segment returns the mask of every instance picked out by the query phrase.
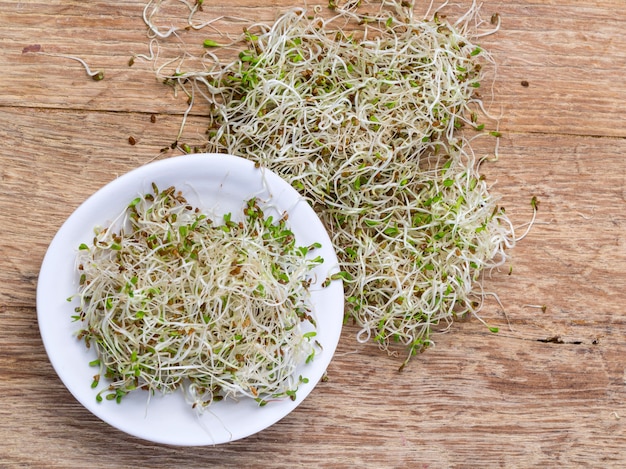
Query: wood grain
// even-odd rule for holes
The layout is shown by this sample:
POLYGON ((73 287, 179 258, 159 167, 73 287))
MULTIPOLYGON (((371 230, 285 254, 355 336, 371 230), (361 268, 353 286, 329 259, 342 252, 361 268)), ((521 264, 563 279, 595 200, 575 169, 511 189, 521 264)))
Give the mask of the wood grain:
MULTIPOLYGON (((436 346, 413 360, 403 373, 396 372, 400 360, 380 352, 374 344, 358 344, 355 325, 346 324, 326 382, 320 384, 297 410, 272 427, 249 438, 217 447, 181 448, 156 445, 127 436, 98 420, 76 402, 53 372, 40 339, 35 308, 37 277, 47 246, 62 223, 83 200, 112 179, 144 163, 175 154, 159 151, 174 141, 187 103, 156 80, 148 62, 127 66, 131 54, 147 53, 146 29, 141 19, 144 1, 0 1, 0 284, 0 467, 71 468, 98 467, 430 467, 623 467, 626 457, 626 317, 624 313, 626 266, 624 227, 626 222, 626 123, 622 116, 626 95, 623 78, 626 49, 626 12, 621 1, 485 1, 482 15, 501 14, 502 30, 481 40, 498 64, 491 111, 502 116, 499 161, 483 164, 483 170, 521 234, 531 215, 530 198, 535 195, 540 202, 537 224, 511 252, 511 264, 485 278, 485 290, 498 294, 501 304, 489 296, 482 318, 501 329, 493 335, 476 319, 456 323, 449 332, 436 337, 436 346), (78 55, 107 75, 100 83, 88 78, 78 62, 21 51, 35 43, 48 52, 78 55)), ((226 5, 206 7, 206 14, 269 20, 294 3, 284 0, 265 2, 234 0, 226 5)), ((205 124, 200 107, 190 117, 184 138, 192 144, 202 144, 205 124)), ((242 24, 232 19, 220 23, 221 30, 238 31, 242 24)), ((469 1, 449 8, 467 8, 469 1)))

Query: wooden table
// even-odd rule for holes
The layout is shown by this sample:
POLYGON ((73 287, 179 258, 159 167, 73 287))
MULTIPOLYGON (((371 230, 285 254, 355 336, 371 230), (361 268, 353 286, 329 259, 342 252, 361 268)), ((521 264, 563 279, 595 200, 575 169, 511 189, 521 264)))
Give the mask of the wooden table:
MULTIPOLYGON (((621 467, 626 460, 626 289, 625 205, 626 201, 626 123, 625 119, 626 11, 622 0, 484 1, 483 16, 502 15, 501 31, 480 41, 499 63, 492 110, 501 111, 499 161, 482 166, 513 222, 520 227, 531 218, 530 197, 540 200, 537 223, 512 252, 510 265, 485 280, 485 290, 498 293, 506 312, 491 298, 480 314, 491 324, 500 326, 499 334, 491 334, 477 319, 456 323, 448 333, 436 337, 436 346, 418 357, 400 374, 397 369, 400 360, 380 352, 374 344, 356 343, 357 326, 346 325, 327 377, 297 410, 272 427, 246 439, 215 447, 178 448, 152 444, 129 436, 98 420, 76 402, 53 371, 40 339, 35 308, 37 277, 47 246, 62 223, 83 200, 112 179, 146 162, 178 153, 159 151, 175 139, 187 103, 159 82, 146 62, 128 66, 130 56, 149 51, 142 15, 145 0, 85 1, 62 0, 51 2, 0 0, 0 467, 442 467, 621 467), (103 81, 89 80, 79 62, 22 51, 36 44, 45 52, 78 56, 106 74, 103 81)), ((207 14, 270 20, 281 11, 300 2, 233 0, 222 6, 205 1, 207 14)), ((184 138, 192 145, 203 142, 202 108, 191 114, 184 138)), ((244 23, 230 21, 222 26, 238 32, 244 23)))

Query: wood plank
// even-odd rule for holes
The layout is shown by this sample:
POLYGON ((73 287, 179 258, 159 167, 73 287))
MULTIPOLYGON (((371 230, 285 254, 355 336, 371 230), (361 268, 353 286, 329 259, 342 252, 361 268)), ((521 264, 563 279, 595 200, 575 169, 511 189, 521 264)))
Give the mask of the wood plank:
MULTIPOLYGON (((394 360, 381 355, 374 345, 353 346, 354 327, 346 328, 338 353, 329 370, 329 381, 320 385, 298 410, 268 430, 244 440, 213 448, 176 449, 145 443, 123 435, 95 418, 77 404, 51 372, 40 366, 24 367, 23 363, 45 363, 35 328, 15 345, 24 352, 25 337, 33 346, 29 355, 10 355, 20 360, 8 370, 3 363, 1 373, 12 378, 2 383, 4 408, 1 427, 4 438, 0 444, 6 462, 18 462, 37 467, 84 467, 105 451, 127 467, 122 461, 139 461, 165 468, 183 461, 239 467, 255 462, 261 467, 288 467, 312 461, 335 467, 400 467, 421 462, 438 467, 470 467, 476 464, 505 467, 561 464, 567 466, 616 464, 624 458, 623 407, 623 380, 606 366, 625 352, 619 336, 595 345, 542 344, 536 341, 502 339, 473 324, 463 324, 440 339, 438 347, 421 356, 407 372, 397 374, 394 360), (30 401, 42 403, 35 413, 30 401), (20 428, 22 432, 11 432, 10 428, 20 428), (45 448, 45 452, 26 449, 45 448), (359 366, 354 366, 357 355, 359 366)), ((23 322, 18 318, 3 322, 11 333, 23 330, 23 322)))
POLYGON ((626 59, 623 37, 619 32, 626 19, 626 11, 616 2, 549 2, 502 2, 490 7, 498 11, 502 19, 501 31, 484 39, 483 43, 493 54, 498 66, 494 109, 503 109, 502 128, 513 131, 560 133, 574 135, 613 136, 623 137, 626 132, 621 106, 625 99, 623 87, 618 85, 613 78, 626 59), (521 86, 522 79, 530 83, 527 88, 521 86))
MULTIPOLYGON (((604 2, 556 2, 549 5, 531 2, 486 2, 482 9, 484 18, 498 12, 502 19, 501 31, 480 41, 492 53, 498 65, 493 112, 502 116, 501 128, 512 131, 564 133, 569 135, 626 136, 626 129, 620 104, 626 100, 626 90, 613 78, 620 75, 626 52, 626 38, 621 32, 626 16, 619 0, 604 2), (523 79, 531 85, 526 89, 520 85, 523 79)), ((3 92, 0 96, 0 105, 110 111, 183 112, 186 106, 184 98, 176 99, 170 91, 156 80, 149 63, 138 61, 130 68, 127 61, 134 54, 148 53, 148 40, 141 16, 143 2, 64 2, 56 5, 47 3, 0 1, 0 24, 9 25, 0 39, 0 62, 12 70, 0 75, 3 92), (86 76, 80 63, 65 59, 22 53, 23 48, 38 43, 45 51, 82 57, 94 70, 103 69, 107 75, 103 82, 94 82, 86 76)), ((237 1, 207 10, 204 18, 226 16, 268 21, 293 4, 287 0, 273 1, 267 6, 255 5, 246 0, 237 1)), ((208 36, 222 40, 215 32, 186 33, 183 38, 192 52, 200 53, 202 40, 208 36)), ((223 21, 216 25, 225 33, 237 34, 245 22, 223 21)), ((162 53, 172 55, 181 48, 165 40, 162 53)), ((170 25, 181 16, 171 12, 171 21, 163 20, 163 25, 170 25)), ((202 114, 204 108, 198 107, 195 112, 202 114)))
MULTIPOLYGON (((601 298, 609 305, 623 294, 620 288, 611 287, 611 280, 626 269, 622 230, 625 214, 606 201, 623 201, 624 177, 623 155, 626 148, 623 139, 581 137, 576 139, 540 135, 508 134, 502 138, 500 161, 483 165, 485 175, 495 183, 493 193, 499 196, 515 224, 522 225, 530 219, 530 197, 537 196, 540 202, 538 221, 528 236, 512 252, 513 275, 498 274, 490 281, 498 283, 498 290, 528 291, 534 303, 546 304, 551 310, 550 316, 567 320, 575 310, 584 319, 586 298, 601 298), (557 285, 560 290, 558 305, 550 301, 557 285), (512 278, 515 283, 512 289, 508 285, 512 278)), ((161 154, 160 150, 171 142, 168 136, 176 133, 180 122, 179 117, 158 115, 155 123, 144 113, 128 115, 122 120, 114 113, 36 111, 17 109, 0 110, 0 118, 9 125, 0 130, 0 136, 8 149, 20 149, 5 155, 2 170, 3 224, 9 225, 23 218, 24 206, 32 214, 27 223, 35 229, 27 244, 21 242, 22 230, 3 232, 3 255, 15 268, 1 272, 1 282, 13 285, 2 292, 19 304, 32 302, 32 287, 47 244, 65 219, 83 200, 112 179, 136 166, 173 153, 161 154), (133 147, 127 141, 131 135, 138 141, 133 147), (28 260, 37 255, 34 263, 28 260)), ((526 314, 530 313, 523 298, 510 301, 501 293, 504 303, 526 314)), ((189 132, 201 140, 202 118, 189 121, 189 132)), ((609 308, 601 314, 611 315, 609 308)))

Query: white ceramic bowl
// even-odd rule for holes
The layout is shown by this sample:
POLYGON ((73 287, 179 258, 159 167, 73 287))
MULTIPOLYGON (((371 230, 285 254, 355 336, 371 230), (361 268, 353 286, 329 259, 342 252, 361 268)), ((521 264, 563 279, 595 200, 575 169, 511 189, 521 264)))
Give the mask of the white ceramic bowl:
POLYGON ((344 301, 342 284, 337 280, 324 289, 319 285, 328 275, 338 271, 338 262, 329 237, 315 212, 287 182, 268 170, 254 167, 252 162, 231 155, 200 154, 176 157, 148 164, 119 177, 98 191, 86 201, 67 219, 50 244, 41 268, 37 291, 37 315, 42 339, 52 365, 67 388, 82 405, 102 420, 131 435, 158 443, 189 446, 218 444, 239 439, 263 430, 294 410, 313 389, 324 373, 336 349, 342 326, 344 301), (299 385, 296 401, 288 399, 271 402, 262 407, 249 398, 234 401, 229 399, 212 404, 200 417, 185 401, 181 391, 164 396, 154 395, 148 400, 148 393, 143 391, 130 392, 119 405, 113 401, 96 402, 96 395, 102 386, 91 389, 92 376, 98 371, 88 363, 96 358, 94 349, 89 350, 75 335, 81 324, 72 321, 75 304, 66 300, 78 290, 78 273, 76 269, 76 255, 79 244, 92 242, 94 226, 106 226, 137 196, 151 191, 152 181, 162 190, 173 185, 185 195, 189 203, 211 216, 240 213, 245 201, 255 196, 275 206, 278 215, 287 210, 289 217, 288 222, 298 244, 303 245, 319 242, 323 247, 315 252, 323 257, 324 263, 316 268, 316 282, 311 286, 313 304, 317 320, 317 339, 322 347, 321 353, 309 364, 304 364, 295 372, 309 378, 308 383, 299 385))

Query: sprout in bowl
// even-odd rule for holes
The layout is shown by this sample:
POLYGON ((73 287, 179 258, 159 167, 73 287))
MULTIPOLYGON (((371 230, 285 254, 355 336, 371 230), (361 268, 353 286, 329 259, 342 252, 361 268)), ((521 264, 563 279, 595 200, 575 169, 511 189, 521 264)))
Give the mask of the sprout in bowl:
POLYGON ((343 317, 343 293, 336 256, 324 227, 312 209, 290 185, 273 173, 238 157, 219 154, 202 154, 177 157, 145 165, 111 182, 83 203, 67 220, 51 243, 41 268, 37 296, 38 320, 43 341, 54 368, 71 393, 93 414, 122 431, 155 442, 180 445, 216 444, 239 439, 264 429, 292 411, 312 390, 328 367, 339 338, 343 317))

